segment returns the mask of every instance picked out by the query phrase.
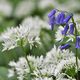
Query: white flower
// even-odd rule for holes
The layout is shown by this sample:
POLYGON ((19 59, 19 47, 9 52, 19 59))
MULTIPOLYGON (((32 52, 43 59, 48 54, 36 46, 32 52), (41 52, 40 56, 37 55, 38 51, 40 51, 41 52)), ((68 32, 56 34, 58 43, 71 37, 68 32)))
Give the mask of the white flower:
POLYGON ((47 54, 46 58, 46 62, 49 62, 53 64, 57 64, 63 59, 67 59, 75 56, 74 55, 74 54, 68 50, 65 50, 61 51, 58 46, 58 49, 54 44, 54 48, 51 49, 47 54))
POLYGON ((79 14, 75 14, 74 17, 75 22, 80 22, 80 15, 79 14))
MULTIPOLYGON (((39 33, 42 27, 43 28, 49 29, 49 24, 45 21, 44 21, 38 17, 33 18, 31 17, 27 17, 29 18, 25 18, 22 22, 22 25, 25 25, 23 26, 27 25, 31 27, 32 27, 32 28, 33 31, 31 31, 37 33, 35 34, 39 34, 39 33)), ((34 33, 33 32, 33 34, 34 34, 34 33)))
POLYGON ((17 73, 18 77, 17 76, 18 80, 23 80, 25 76, 25 74, 29 72, 29 68, 26 60, 24 57, 22 57, 18 59, 20 60, 17 62, 13 62, 12 60, 9 64, 12 68, 13 69, 9 69, 9 72, 8 77, 12 77, 14 74, 12 73, 17 73))
MULTIPOLYGON (((0 37, 0 41, 4 43, 2 43, 3 47, 3 51, 8 49, 9 50, 14 48, 18 46, 19 46, 18 41, 20 41, 22 38, 24 41, 28 41, 27 40, 26 38, 29 32, 29 29, 24 26, 20 26, 20 27, 13 28, 13 27, 6 30, 8 31, 3 32, 0 37)), ((25 43, 26 43, 27 42, 25 42, 25 43)))
POLYGON ((68 34, 70 35, 65 36, 69 38, 66 42, 72 41, 73 42, 75 38, 75 37, 76 36, 72 35, 68 34))
POLYGON ((64 34, 63 36, 61 31, 65 29, 61 26, 60 26, 56 32, 55 37, 57 42, 58 41, 59 41, 63 39, 64 38, 64 34))
POLYGON ((60 73, 56 80, 77 80, 73 78, 64 73, 61 74, 60 73), (68 78, 64 78, 65 74, 68 78))
POLYGON ((65 10, 69 12, 71 11, 73 11, 73 12, 80 7, 79 2, 78 0, 76 1, 75 0, 70 0, 66 2, 64 4, 61 4, 55 0, 54 0, 55 2, 52 3, 55 3, 54 5, 54 8, 60 9, 59 10, 65 11, 65 10), (72 6, 71 4, 73 4, 72 6), (55 2, 56 2, 56 3, 55 2), (67 5, 68 5, 68 6, 67 5), (66 7, 67 6, 67 7, 66 7))
POLYGON ((51 78, 46 77, 44 78, 41 77, 32 79, 33 80, 54 80, 51 78))
POLYGON ((8 72, 9 72, 8 77, 13 77, 15 73, 14 72, 12 69, 9 69, 8 72))
POLYGON ((53 7, 55 2, 52 0, 40 0, 38 3, 38 7, 41 9, 45 9, 49 7, 53 7))
MULTIPOLYGON (((46 56, 46 57, 41 56, 39 57, 31 56, 27 56, 27 57, 29 61, 29 65, 30 63, 31 69, 34 71, 30 74, 35 76, 34 77, 32 80, 53 80, 52 77, 55 76, 56 78, 56 80, 76 80, 67 74, 65 73, 63 73, 63 69, 67 70, 68 69, 75 67, 75 73, 77 69, 76 68, 76 62, 74 53, 70 52, 69 50, 65 50, 61 51, 60 49, 55 46, 54 47, 51 51, 49 51, 46 56), (68 78, 63 77, 66 75, 68 78)), ((13 76, 14 71, 17 75, 18 80, 24 80, 24 78, 27 78, 28 74, 30 71, 26 58, 23 57, 18 60, 20 61, 15 62, 13 61, 8 64, 11 66, 11 70, 9 69, 10 70, 8 75, 11 77, 12 76, 13 76), (11 76, 10 74, 11 72, 11 76)), ((78 62, 80 65, 80 61, 78 58, 78 62)), ((79 67, 80 69, 80 66, 79 67)))
POLYGON ((23 0, 17 5, 14 15, 17 17, 22 17, 28 15, 35 9, 35 5, 34 1, 30 0, 23 0))
POLYGON ((0 0, 0 13, 5 16, 10 16, 12 11, 12 7, 10 3, 9 2, 5 0, 4 2, 4 0, 0 0))
POLYGON ((56 76, 59 75, 59 74, 62 70, 63 69, 69 66, 70 65, 71 66, 75 66, 76 68, 75 64, 76 66, 76 62, 75 57, 73 57, 67 60, 61 60, 56 67, 56 68, 54 72, 55 77, 56 76))
POLYGON ((8 30, 6 31, 5 32, 1 34, 0 39, 0 41, 4 42, 2 43, 3 47, 3 51, 7 49, 11 49, 17 46, 16 40, 17 42, 16 38, 16 34, 15 36, 16 32, 16 29, 12 28, 8 28, 10 29, 6 29, 8 30))
POLYGON ((25 19, 22 24, 23 25, 21 25, 18 27, 12 28, 14 27, 10 28, 9 28, 4 32, 0 35, 0 41, 4 43, 2 43, 3 47, 3 52, 5 50, 9 50, 19 46, 21 45, 25 46, 29 41, 30 44, 30 50, 34 44, 33 43, 35 42, 39 44, 41 44, 40 41, 39 35, 40 33, 41 28, 46 28, 44 27, 48 28, 49 26, 49 24, 48 26, 46 22, 42 20, 37 17, 35 18, 30 17, 26 19, 25 19), (22 45, 21 43, 22 41, 22 45))

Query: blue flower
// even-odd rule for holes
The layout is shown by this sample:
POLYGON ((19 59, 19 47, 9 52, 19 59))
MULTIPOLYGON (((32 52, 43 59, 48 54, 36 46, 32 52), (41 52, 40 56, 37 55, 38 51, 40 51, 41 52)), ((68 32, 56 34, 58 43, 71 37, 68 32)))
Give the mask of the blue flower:
POLYGON ((53 9, 48 15, 49 19, 50 18, 55 15, 56 11, 56 9, 53 9))
POLYGON ((70 29, 69 33, 72 34, 74 33, 74 24, 73 23, 69 23, 71 24, 69 25, 70 29))
POLYGON ((56 9, 53 9, 48 15, 49 19, 49 23, 51 26, 51 30, 53 30, 55 22, 55 17, 56 9))
POLYGON ((69 26, 70 25, 66 24, 63 31, 62 32, 63 35, 67 35, 66 34, 69 28, 69 26))
POLYGON ((51 30, 53 30, 55 22, 55 16, 54 16, 50 18, 49 19, 49 23, 51 26, 51 30))
POLYGON ((65 18, 65 16, 64 12, 60 12, 62 13, 59 13, 56 19, 56 24, 65 24, 63 22, 65 18))
POLYGON ((72 18, 73 14, 68 15, 64 20, 64 23, 68 23, 68 21, 72 18))
POLYGON ((76 39, 76 48, 80 48, 80 36, 77 36, 76 39))
POLYGON ((69 44, 64 44, 66 45, 62 45, 60 48, 61 50, 66 49, 67 49, 72 46, 69 44))
MULTIPOLYGON (((65 17, 65 13, 62 11, 61 13, 60 11, 58 15, 55 15, 57 11, 58 10, 54 9, 48 14, 49 19, 49 23, 51 26, 52 31, 54 27, 54 25, 61 25, 65 24, 67 27, 66 28, 65 26, 63 33, 62 31, 62 34, 66 34, 68 29, 67 26, 68 28, 68 26, 67 25, 69 20, 71 19, 73 15, 72 14, 68 15, 65 17)), ((69 32, 72 33, 72 31, 69 32)))

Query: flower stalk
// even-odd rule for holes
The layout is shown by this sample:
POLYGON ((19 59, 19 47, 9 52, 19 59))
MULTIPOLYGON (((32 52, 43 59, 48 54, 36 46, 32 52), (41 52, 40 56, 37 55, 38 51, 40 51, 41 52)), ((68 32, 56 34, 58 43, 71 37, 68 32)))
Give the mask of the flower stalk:
MULTIPOLYGON (((76 47, 75 52, 76 61, 77 73, 77 79, 75 80, 79 80, 78 77, 78 67, 79 69, 78 64, 78 49, 76 47)), ((77 32, 76 23, 74 22, 74 18, 72 16, 72 21, 74 25, 75 31, 75 36, 76 40, 75 38, 75 44, 76 42, 78 33, 77 32)))
MULTIPOLYGON (((26 55, 26 57, 25 57, 27 61, 30 71, 30 77, 32 72, 33 71, 31 67, 30 63, 27 57, 27 55, 24 49, 23 44, 23 39, 21 39, 21 47, 24 52, 26 55)), ((31 80, 31 76, 30 79, 31 80)))

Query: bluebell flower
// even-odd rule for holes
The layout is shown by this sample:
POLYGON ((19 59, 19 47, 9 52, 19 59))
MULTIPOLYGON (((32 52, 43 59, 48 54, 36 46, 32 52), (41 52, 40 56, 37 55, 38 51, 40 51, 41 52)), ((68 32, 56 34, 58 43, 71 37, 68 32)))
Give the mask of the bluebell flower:
POLYGON ((50 18, 55 15, 56 11, 56 9, 53 9, 48 15, 49 19, 50 18))
POLYGON ((80 36, 77 36, 76 39, 76 48, 80 48, 80 36))
POLYGON ((69 28, 69 26, 70 25, 66 24, 63 31, 62 32, 63 35, 67 35, 66 34, 69 28))
POLYGON ((55 16, 54 16, 49 19, 49 23, 51 26, 51 30, 53 30, 55 22, 55 16))
POLYGON ((65 24, 63 22, 65 18, 65 16, 64 12, 60 12, 62 13, 59 13, 56 19, 56 24, 65 24))
POLYGON ((56 9, 53 9, 48 15, 49 19, 49 23, 51 26, 51 30, 53 30, 55 22, 55 17, 56 9))
POLYGON ((69 14, 71 15, 66 15, 68 16, 64 19, 64 23, 68 23, 68 21, 72 18, 73 14, 69 14))
POLYGON ((69 25, 70 29, 69 33, 72 34, 74 33, 74 24, 73 23, 69 23, 71 24, 69 25))
POLYGON ((69 44, 64 44, 66 45, 62 45, 60 48, 61 50, 66 49, 67 49, 72 46, 69 44))

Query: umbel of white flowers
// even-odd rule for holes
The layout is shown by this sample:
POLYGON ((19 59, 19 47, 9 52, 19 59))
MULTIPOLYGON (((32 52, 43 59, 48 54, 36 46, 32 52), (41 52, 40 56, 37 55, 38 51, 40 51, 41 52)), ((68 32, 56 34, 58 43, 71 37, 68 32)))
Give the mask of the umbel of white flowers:
MULTIPOLYGON (((56 79, 53 79, 53 77, 57 79, 56 80, 76 80, 75 77, 73 77, 67 74, 66 71, 70 69, 73 69, 73 67, 76 74, 76 66, 75 57, 74 53, 73 53, 68 50, 65 50, 61 51, 58 47, 57 49, 55 45, 54 48, 50 51, 48 52, 45 58, 43 56, 37 57, 32 56, 28 56, 28 59, 33 70, 34 71, 30 74, 35 77, 32 77, 32 80, 54 80, 56 79), (66 76, 68 77, 65 77, 66 76)), ((14 61, 10 61, 9 65, 11 68, 10 67, 8 77, 11 77, 15 75, 16 72, 18 80, 23 80, 28 78, 28 74, 30 73, 29 67, 25 58, 26 57, 22 57, 18 59, 20 60, 16 62, 14 61)), ((80 64, 80 59, 79 62, 80 64)))
POLYGON ((0 40, 2 43, 3 47, 3 51, 12 49, 21 45, 22 42, 23 44, 22 45, 24 46, 28 43, 30 43, 30 48, 32 48, 34 42, 36 42, 40 44, 40 41, 39 34, 42 27, 47 27, 48 29, 49 26, 46 22, 42 20, 38 17, 32 18, 33 17, 28 17, 30 18, 27 18, 23 21, 21 25, 14 28, 14 27, 9 28, 0 35, 0 40))

